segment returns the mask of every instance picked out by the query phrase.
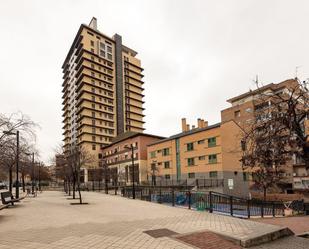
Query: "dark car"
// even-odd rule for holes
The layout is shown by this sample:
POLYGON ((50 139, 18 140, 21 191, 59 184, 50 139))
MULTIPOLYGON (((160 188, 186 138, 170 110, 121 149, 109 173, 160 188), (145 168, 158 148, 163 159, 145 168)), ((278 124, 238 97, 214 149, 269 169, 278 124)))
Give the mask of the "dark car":
POLYGON ((7 186, 4 182, 0 182, 0 189, 7 189, 7 186))

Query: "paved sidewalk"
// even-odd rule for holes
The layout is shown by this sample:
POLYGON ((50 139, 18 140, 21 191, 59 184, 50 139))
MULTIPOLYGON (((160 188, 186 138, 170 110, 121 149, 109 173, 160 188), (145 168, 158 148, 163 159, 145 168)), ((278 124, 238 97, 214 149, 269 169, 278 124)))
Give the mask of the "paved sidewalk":
POLYGON ((290 228, 294 233, 298 235, 299 234, 309 233, 309 216, 296 216, 294 217, 290 217, 274 218, 256 219, 256 221, 268 224, 271 224, 279 226, 285 226, 290 228))
POLYGON ((194 248, 170 237, 153 238, 143 231, 163 228, 168 229, 176 233, 183 234, 207 230, 241 238, 249 237, 253 235, 275 230, 276 226, 226 216, 194 211, 141 201, 128 199, 118 196, 111 196, 100 193, 83 192, 84 199, 90 205, 69 205, 74 200, 69 200, 62 192, 45 192, 34 198, 27 198, 16 206, 0 211, 0 249, 9 248, 114 248, 167 248, 194 248))

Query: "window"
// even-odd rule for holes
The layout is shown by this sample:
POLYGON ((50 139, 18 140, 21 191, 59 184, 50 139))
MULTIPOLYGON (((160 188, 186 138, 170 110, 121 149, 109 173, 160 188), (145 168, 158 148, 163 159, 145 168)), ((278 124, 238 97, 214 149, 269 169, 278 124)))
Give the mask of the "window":
POLYGON ((152 152, 150 152, 150 156, 151 158, 155 158, 156 156, 156 152, 154 151, 152 152))
POLYGON ((107 47, 107 51, 108 53, 112 53, 112 47, 108 46, 107 47))
POLYGON ((200 140, 199 139, 198 144, 204 144, 205 142, 205 140, 200 140))
POLYGON ((108 52, 107 57, 109 60, 112 60, 112 54, 109 54, 108 52))
POLYGON ((199 156, 199 160, 205 160, 206 157, 204 156, 199 156))
POLYGON ((165 177, 166 180, 169 180, 170 179, 170 175, 168 174, 166 174, 165 177))
POLYGON ((243 172, 243 181, 249 181, 249 179, 250 173, 248 172, 243 172))
POLYGON ((217 163, 217 155, 215 154, 211 154, 213 155, 209 155, 208 158, 209 164, 213 164, 217 163))
POLYGON ((194 146, 193 143, 188 143, 187 146, 187 151, 191 151, 194 150, 194 146))
POLYGON ((170 168, 170 163, 171 162, 167 161, 165 162, 164 163, 164 168, 166 169, 170 168))
POLYGON ((96 145, 94 143, 92 146, 92 150, 96 150, 96 145))
POLYGON ((96 141, 96 137, 94 136, 92 136, 92 141, 96 142, 94 141, 96 141))
POLYGON ((194 158, 189 158, 187 159, 188 163, 188 166, 192 166, 195 165, 194 158))
POLYGON ((209 173, 209 177, 212 178, 217 178, 217 171, 210 171, 209 173))
POLYGON ((105 51, 101 50, 100 51, 100 55, 101 57, 105 57, 105 51))
POLYGON ((165 156, 169 155, 170 153, 169 152, 169 148, 164 148, 162 152, 162 155, 165 156))
POLYGON ((208 141, 208 147, 215 147, 216 145, 216 137, 211 137, 213 138, 209 138, 208 141))
POLYGON ((91 40, 91 46, 94 46, 94 41, 91 40))
POLYGON ((188 178, 195 178, 195 173, 188 173, 188 178))
POLYGON ((240 114, 240 110, 234 112, 234 117, 236 118, 240 117, 241 113, 240 114))

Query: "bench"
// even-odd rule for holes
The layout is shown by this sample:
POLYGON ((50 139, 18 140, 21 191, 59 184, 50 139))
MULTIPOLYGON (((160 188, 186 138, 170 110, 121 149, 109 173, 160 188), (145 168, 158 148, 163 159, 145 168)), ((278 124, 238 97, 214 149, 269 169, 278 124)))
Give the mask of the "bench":
POLYGON ((14 198, 11 192, 1 192, 1 196, 2 204, 7 205, 9 204, 14 205, 15 202, 19 202, 20 199, 14 199, 14 198))

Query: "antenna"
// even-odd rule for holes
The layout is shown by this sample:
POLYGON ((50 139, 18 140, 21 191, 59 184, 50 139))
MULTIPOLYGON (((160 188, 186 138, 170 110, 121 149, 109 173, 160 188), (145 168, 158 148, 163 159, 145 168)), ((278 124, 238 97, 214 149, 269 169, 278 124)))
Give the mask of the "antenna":
POLYGON ((295 79, 299 78, 297 77, 298 75, 298 69, 302 66, 296 66, 295 69, 295 79))
POLYGON ((255 85, 257 87, 259 83, 258 76, 257 74, 255 78, 253 81, 253 82, 255 85))

